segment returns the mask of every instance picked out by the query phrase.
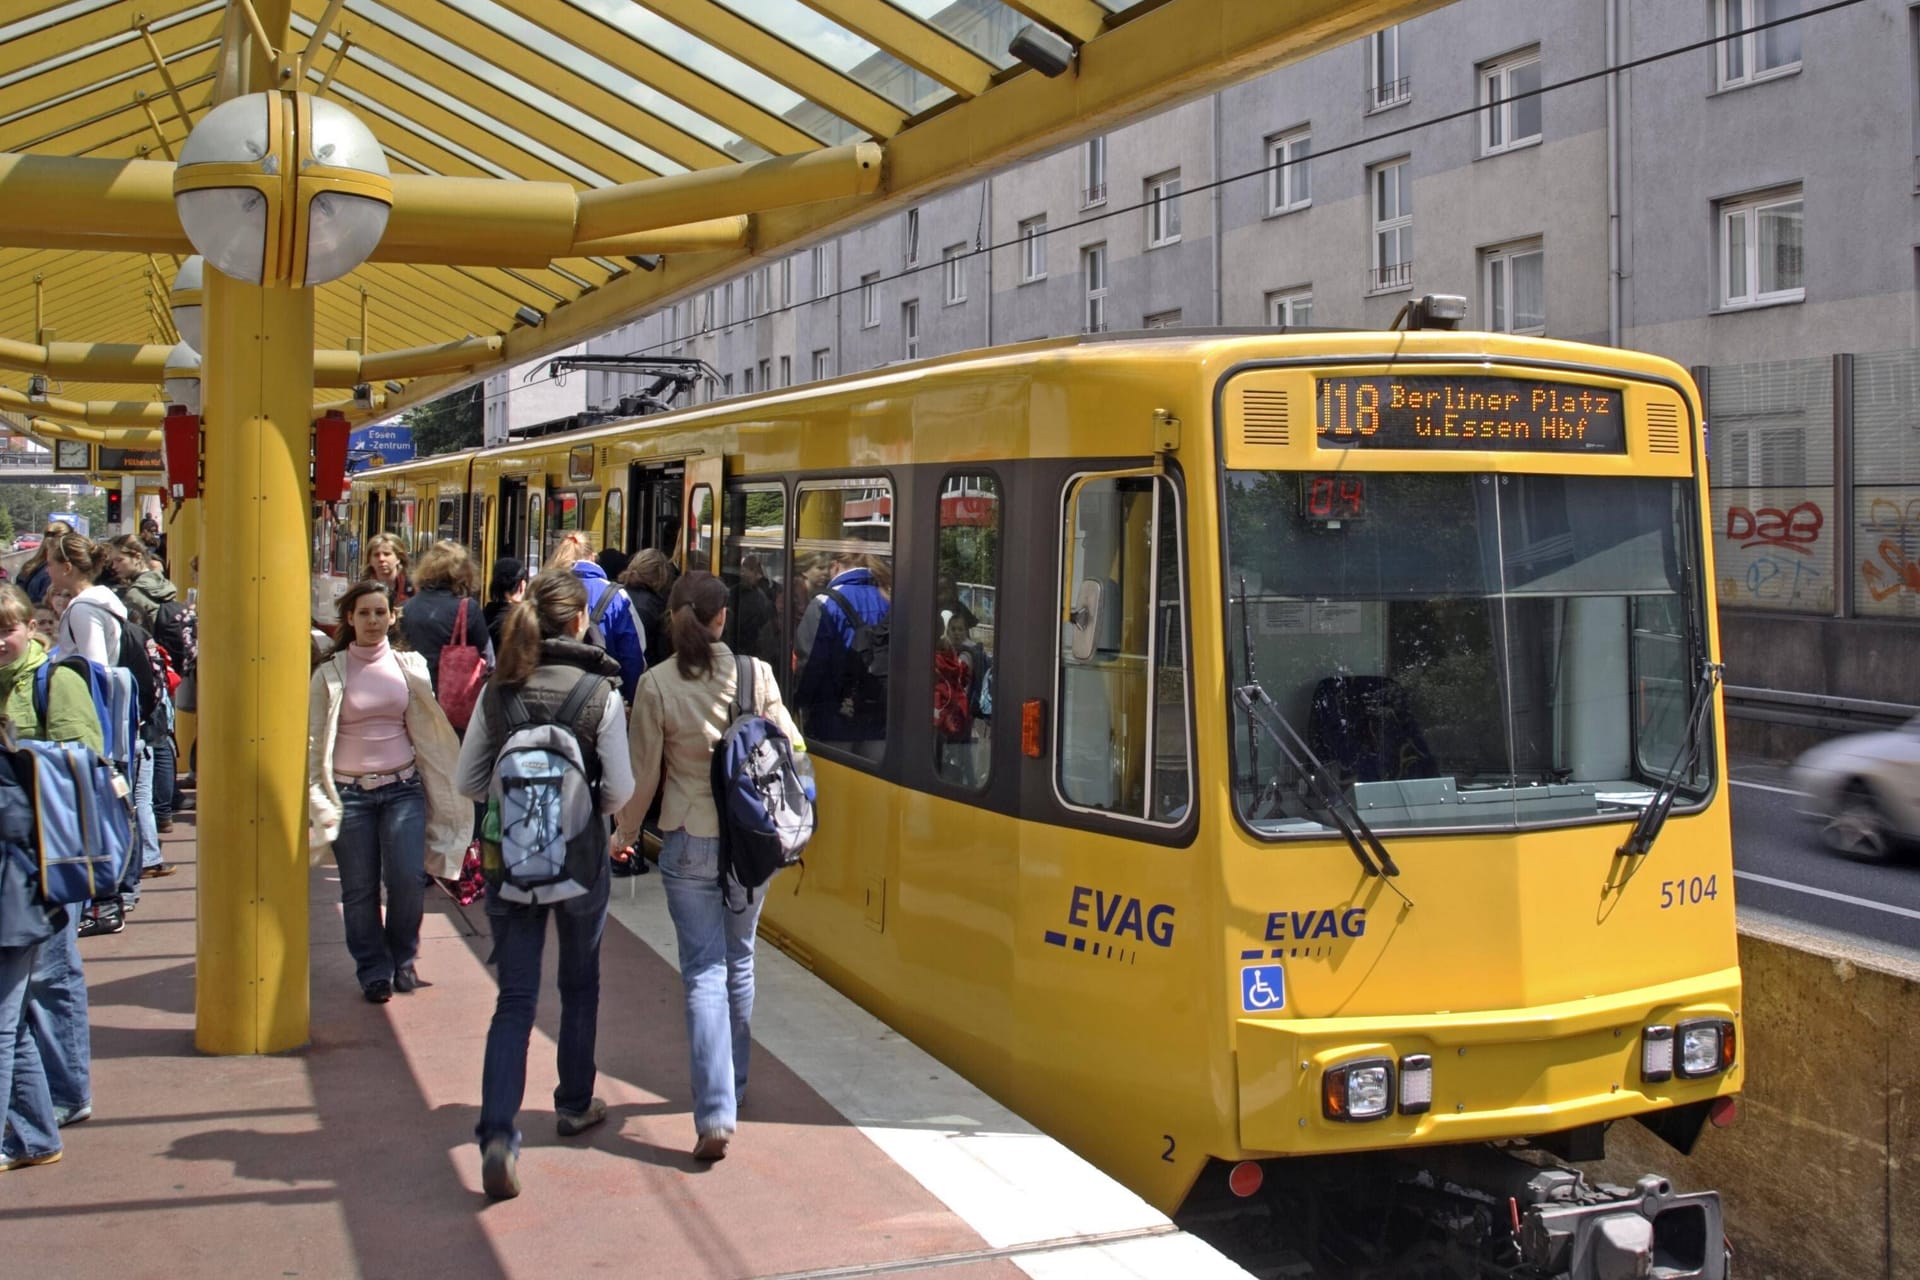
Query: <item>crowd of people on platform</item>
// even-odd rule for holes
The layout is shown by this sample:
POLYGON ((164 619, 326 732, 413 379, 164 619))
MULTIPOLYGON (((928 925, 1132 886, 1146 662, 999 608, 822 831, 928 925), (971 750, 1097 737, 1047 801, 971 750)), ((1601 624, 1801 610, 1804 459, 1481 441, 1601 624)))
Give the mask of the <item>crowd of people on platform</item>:
MULTIPOLYGON (((413 564, 402 541, 386 533, 367 538, 361 578, 340 597, 338 628, 316 657, 309 692, 309 842, 315 859, 336 864, 347 947, 363 999, 379 1006, 432 985, 419 960, 424 900, 436 882, 483 884, 499 990, 483 1057, 478 1141, 487 1196, 517 1196, 521 1109, 548 916, 560 937, 557 1132, 572 1137, 605 1119, 606 1106, 594 1093, 600 954, 613 874, 645 872, 642 827, 658 836, 660 879, 679 945, 694 1101, 695 1157, 723 1159, 734 1137, 748 1076, 755 934, 763 895, 730 896, 720 871, 720 825, 709 759, 735 716, 742 671, 751 677, 751 705, 804 753, 802 732, 869 756, 885 741, 884 669, 878 697, 859 677, 857 647, 888 619, 892 586, 880 561, 850 553, 811 567, 786 591, 748 554, 734 586, 704 571, 679 572, 661 550, 595 552, 582 533, 562 535, 538 571, 511 557, 496 560, 483 602, 476 563, 461 542, 436 541, 413 564), (499 833, 503 746, 526 723, 560 727, 573 741, 589 784, 602 856, 576 894, 531 901, 483 871, 483 854, 499 833), (795 631, 792 671, 776 673, 784 623, 795 631), (782 703, 783 685, 795 691, 797 716, 782 703)), ((139 828, 138 866, 121 895, 76 912, 42 911, 38 939, 8 933, 13 916, 34 914, 16 886, 0 885, 0 1097, 8 1098, 0 1171, 59 1158, 58 1126, 89 1116, 86 985, 76 940, 124 928, 142 880, 172 874, 157 844, 179 802, 164 652, 159 697, 124 767, 139 828)), ((69 652, 111 668, 122 659, 122 629, 168 635, 183 602, 138 538, 100 544, 53 526, 22 576, 28 591, 0 585, 0 705, 19 733, 100 742, 94 707, 58 678, 46 717, 20 700, 35 665, 69 652)))

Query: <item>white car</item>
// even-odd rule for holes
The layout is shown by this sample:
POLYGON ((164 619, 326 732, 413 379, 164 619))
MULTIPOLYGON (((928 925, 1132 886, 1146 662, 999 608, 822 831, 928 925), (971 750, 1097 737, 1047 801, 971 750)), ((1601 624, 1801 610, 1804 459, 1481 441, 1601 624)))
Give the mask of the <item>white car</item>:
POLYGON ((1829 847, 1848 856, 1872 861, 1890 858, 1902 845, 1920 844, 1920 717, 1897 729, 1850 736, 1818 745, 1801 755, 1793 767, 1793 785, 1807 794, 1811 809, 1824 820, 1822 838, 1829 847))

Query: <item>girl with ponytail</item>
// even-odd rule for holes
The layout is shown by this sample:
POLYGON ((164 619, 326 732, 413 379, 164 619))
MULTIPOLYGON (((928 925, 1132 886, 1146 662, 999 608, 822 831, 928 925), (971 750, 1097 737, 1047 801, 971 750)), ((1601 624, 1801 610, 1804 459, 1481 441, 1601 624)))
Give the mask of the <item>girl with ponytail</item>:
MULTIPOLYGON (((605 1119, 605 1103, 593 1095, 601 941, 609 899, 610 872, 604 859, 589 892, 553 903, 512 902, 502 897, 500 884, 488 884, 486 910, 492 933, 499 988, 484 1055, 481 1113, 475 1131, 482 1150, 482 1185, 489 1198, 504 1199, 519 1195, 517 1114, 524 1096, 527 1050, 537 1008, 547 916, 553 916, 559 940, 558 983, 561 998, 556 1127, 563 1138, 578 1134, 605 1119)), ((620 663, 583 638, 590 623, 587 587, 565 567, 541 571, 504 615, 495 670, 470 722, 457 767, 457 786, 470 800, 485 803, 500 750, 508 738, 507 698, 517 698, 532 723, 556 724, 576 685, 587 679, 598 683, 568 728, 578 745, 588 783, 596 795, 603 836, 611 832, 605 816, 620 810, 633 791, 624 704, 619 694, 620 663)))
POLYGON ((636 789, 621 817, 616 843, 631 843, 656 793, 664 788, 658 825, 663 837, 659 866, 678 941, 690 1043, 697 1159, 723 1159, 736 1128, 738 1107, 746 1087, 754 990, 753 953, 757 920, 766 895, 752 899, 742 913, 731 910, 719 878, 719 818, 711 787, 710 756, 732 720, 739 663, 752 664, 753 711, 772 720, 800 752, 805 745, 783 702, 773 669, 761 659, 734 655, 719 639, 726 627, 729 590, 723 581, 704 571, 692 571, 675 581, 666 605, 674 660, 649 669, 638 684, 629 734, 636 789))

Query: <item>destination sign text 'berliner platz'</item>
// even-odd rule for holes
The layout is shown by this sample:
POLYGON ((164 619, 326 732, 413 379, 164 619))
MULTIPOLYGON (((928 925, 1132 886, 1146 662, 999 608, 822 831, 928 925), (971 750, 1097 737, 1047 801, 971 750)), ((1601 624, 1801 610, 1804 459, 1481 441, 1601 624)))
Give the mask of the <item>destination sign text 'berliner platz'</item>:
POLYGON ((1624 400, 1620 390, 1553 381, 1467 375, 1383 375, 1319 378, 1316 393, 1316 434, 1321 447, 1427 450, 1501 450, 1564 453, 1625 453, 1624 400))

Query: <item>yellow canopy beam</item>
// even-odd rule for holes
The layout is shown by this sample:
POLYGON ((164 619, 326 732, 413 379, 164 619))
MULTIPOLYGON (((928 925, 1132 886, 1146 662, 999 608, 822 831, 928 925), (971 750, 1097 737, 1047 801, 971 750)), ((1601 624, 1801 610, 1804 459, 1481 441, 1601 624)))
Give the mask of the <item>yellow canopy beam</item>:
POLYGON ((1107 15, 1105 10, 1090 0, 1002 0, 1010 7, 1078 44, 1083 44, 1095 38, 1103 30, 1107 15))
MULTIPOLYGON (((94 382, 119 383, 160 383, 171 347, 158 345, 58 342, 43 346, 0 337, 0 368, 94 382)), ((498 356, 504 340, 495 334, 400 350, 368 354, 348 350, 324 349, 314 351, 315 386, 336 388, 351 387, 363 382, 465 371, 498 356)))
POLYGON ((685 225, 579 242, 574 245, 575 252, 597 255, 700 253, 744 247, 750 242, 751 219, 744 214, 685 225))
POLYGON ((45 417, 35 417, 29 424, 29 432, 42 440, 75 440, 112 447, 141 449, 161 447, 162 434, 158 429, 124 428, 97 428, 61 422, 45 417))
POLYGON ((40 402, 10 388, 0 387, 0 408, 91 426, 157 426, 164 420, 166 405, 151 402, 115 401, 94 401, 80 402, 56 398, 40 402))
POLYGON ((882 150, 876 143, 861 143, 770 159, 753 164, 697 172, 583 192, 578 197, 579 215, 575 230, 575 245, 587 245, 642 230, 681 226, 728 213, 763 210, 873 193, 880 185, 882 150))

